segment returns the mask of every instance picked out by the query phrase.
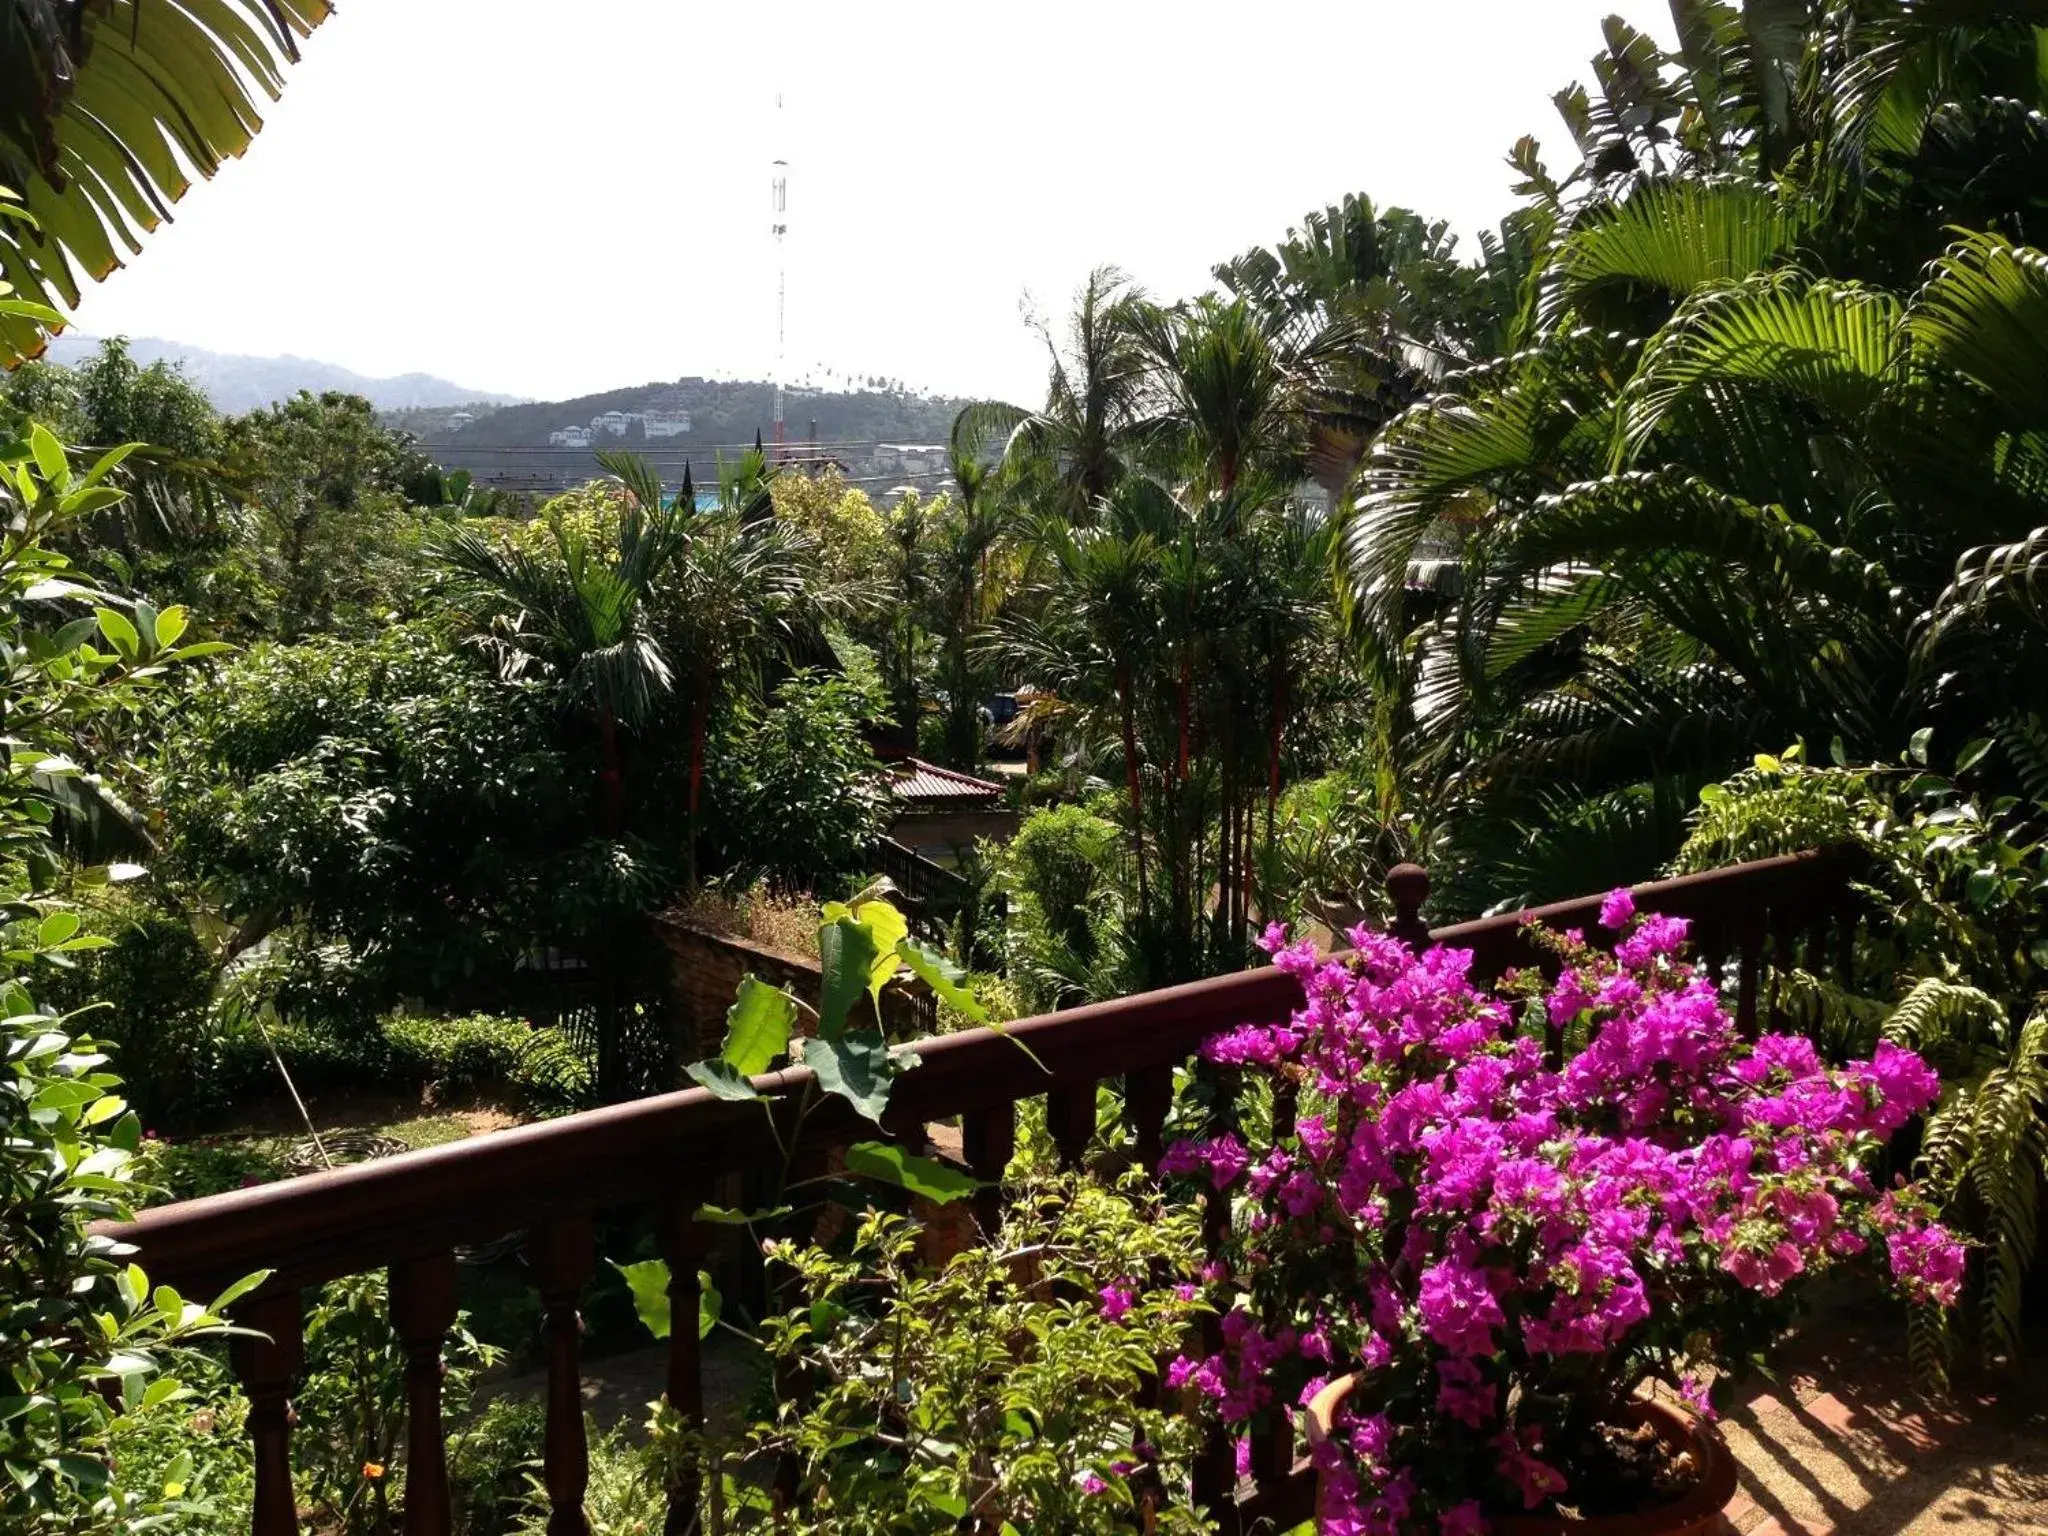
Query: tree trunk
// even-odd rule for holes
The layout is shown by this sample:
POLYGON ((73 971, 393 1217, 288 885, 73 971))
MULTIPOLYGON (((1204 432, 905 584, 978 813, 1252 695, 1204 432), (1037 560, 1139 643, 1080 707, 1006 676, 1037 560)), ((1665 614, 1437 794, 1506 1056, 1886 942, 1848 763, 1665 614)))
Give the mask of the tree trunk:
POLYGON ((1181 650, 1176 701, 1178 736, 1176 767, 1176 781, 1184 783, 1188 777, 1190 748, 1190 723, 1192 680, 1192 658, 1184 642, 1181 650))
POLYGON ((615 713, 608 706, 600 710, 601 777, 603 785, 602 826, 606 838, 617 839, 622 828, 624 791, 622 766, 615 713))
POLYGON ((687 835, 685 854, 685 885, 693 892, 697 884, 697 849, 700 821, 701 789, 704 770, 709 703, 710 680, 706 670, 700 667, 691 705, 688 779, 686 803, 687 835))
POLYGON ((1135 731, 1132 675, 1128 661, 1120 659, 1116 663, 1116 686, 1120 710, 1127 793, 1132 816, 1132 836, 1141 912, 1149 908, 1144 841, 1142 792, 1135 731))

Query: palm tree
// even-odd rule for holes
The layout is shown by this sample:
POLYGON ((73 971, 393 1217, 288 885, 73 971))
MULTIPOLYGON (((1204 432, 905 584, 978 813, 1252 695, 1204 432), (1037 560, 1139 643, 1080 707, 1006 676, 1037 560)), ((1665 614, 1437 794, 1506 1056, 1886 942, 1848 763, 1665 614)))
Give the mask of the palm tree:
MULTIPOLYGON (((814 582, 815 559, 802 533, 773 516, 768 487, 773 474, 758 448, 721 475, 718 505, 711 511, 694 512, 694 484, 688 468, 674 504, 687 534, 682 549, 657 580, 661 631, 685 678, 688 742, 686 883, 694 887, 709 724, 720 702, 738 692, 766 693, 769 670, 779 661, 818 654, 820 618, 837 599, 814 582)), ((633 460, 647 482, 653 473, 633 460)))
POLYGON ((470 526, 457 525, 435 551, 468 598, 474 642, 494 656, 507 679, 543 675, 555 684, 566 708, 587 714, 599 739, 602 786, 600 814, 603 835, 616 839, 624 828, 624 776, 620 734, 643 730, 673 688, 676 667, 655 612, 659 594, 693 546, 687 512, 663 503, 658 484, 636 460, 606 457, 627 488, 609 542, 552 512, 545 523, 553 545, 544 555, 492 539, 470 526))
MULTIPOLYGON (((209 179, 227 159, 242 155, 261 126, 253 94, 280 95, 284 65, 298 57, 298 43, 329 16, 329 0, 217 0, 205 6, 138 0, 0 0, 0 186, 14 187, 35 224, 0 221, 0 278, 13 285, 22 302, 75 309, 81 297, 79 273, 101 281, 163 221, 196 175, 209 179)), ((0 311, 0 367, 41 354, 47 338, 38 317, 0 311)))
POLYGON ((967 407, 956 420, 952 440, 978 457, 993 443, 1001 460, 1032 485, 1032 502, 1076 522, 1085 520, 1129 468, 1147 364, 1132 332, 1132 317, 1143 296, 1112 266, 1093 270, 1078 294, 1063 345, 1042 322, 1037 326, 1051 360, 1046 403, 1036 412, 994 401, 967 407))

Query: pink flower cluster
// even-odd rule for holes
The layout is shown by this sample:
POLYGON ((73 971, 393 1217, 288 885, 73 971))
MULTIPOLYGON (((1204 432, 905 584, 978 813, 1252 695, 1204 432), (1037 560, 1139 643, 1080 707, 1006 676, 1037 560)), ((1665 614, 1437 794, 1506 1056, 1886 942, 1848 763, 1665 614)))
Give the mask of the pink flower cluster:
POLYGON ((1829 1068, 1803 1037, 1742 1040, 1711 979, 1683 961, 1684 921, 1636 912, 1626 891, 1603 903, 1611 956, 1574 935, 1531 934, 1559 954, 1559 978, 1515 977, 1491 994, 1471 982, 1471 953, 1437 947, 1419 955, 1385 935, 1357 930, 1351 956, 1325 960, 1275 927, 1265 938, 1277 966, 1301 980, 1305 1001, 1284 1023, 1242 1026, 1205 1043, 1213 1065, 1271 1081, 1295 1116, 1174 1145, 1163 1166, 1234 1206, 1228 1252, 1208 1280, 1221 1318, 1220 1349, 1173 1362, 1167 1384, 1211 1400, 1224 1421, 1247 1430, 1300 1404, 1347 1369, 1361 1371, 1336 1435, 1321 1448, 1326 1532, 1480 1536, 1485 1510, 1534 1509, 1569 1490, 1569 1469, 1551 1450, 1657 1375, 1704 1404, 1703 1370, 1745 1360, 1783 1328, 1791 1283, 1883 1242, 1895 1283, 1912 1300, 1950 1304, 1960 1283, 1964 1250, 1911 1192, 1878 1193, 1868 1170, 1883 1140, 1936 1097, 1936 1076, 1913 1052, 1882 1044, 1870 1060, 1829 1068), (1559 1066, 1546 1062, 1544 1038, 1558 1032, 1579 1045, 1559 1066))

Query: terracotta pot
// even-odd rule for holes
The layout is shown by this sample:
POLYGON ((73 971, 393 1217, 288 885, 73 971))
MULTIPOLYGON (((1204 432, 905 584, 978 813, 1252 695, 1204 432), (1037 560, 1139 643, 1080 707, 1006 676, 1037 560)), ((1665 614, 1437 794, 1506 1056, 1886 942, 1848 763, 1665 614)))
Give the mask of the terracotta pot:
MULTIPOLYGON (((1629 1404, 1626 1411, 1637 1422, 1651 1422, 1665 1443, 1690 1449, 1700 1473, 1692 1488, 1681 1498, 1660 1508, 1628 1514, 1579 1519, 1553 1515, 1505 1515, 1489 1518, 1493 1536, 1711 1536, 1722 1529, 1722 1512, 1737 1492, 1736 1464, 1718 1428, 1688 1411, 1662 1402, 1639 1400, 1629 1404)), ((1308 1404, 1306 1434, 1312 1450, 1328 1438, 1332 1421, 1357 1382, 1353 1375, 1333 1381, 1308 1404)), ((1318 1473, 1318 1527, 1321 1531, 1322 1475, 1318 1473)))

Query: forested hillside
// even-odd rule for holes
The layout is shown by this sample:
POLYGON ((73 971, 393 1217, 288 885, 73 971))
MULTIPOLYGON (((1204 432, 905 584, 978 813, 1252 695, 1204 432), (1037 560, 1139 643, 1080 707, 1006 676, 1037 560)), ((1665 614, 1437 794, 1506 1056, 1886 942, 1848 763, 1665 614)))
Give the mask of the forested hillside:
MULTIPOLYGON (((562 401, 503 407, 443 437, 425 436, 427 443, 445 441, 467 448, 514 447, 547 444, 549 432, 570 425, 587 426, 592 418, 608 412, 636 413, 656 407, 690 412, 692 429, 674 439, 671 446, 705 446, 750 441, 756 431, 767 431, 773 419, 773 385, 765 382, 711 380, 687 376, 675 382, 652 382, 562 401)), ((935 443, 944 441, 964 400, 916 395, 905 391, 878 389, 851 393, 790 391, 784 408, 791 438, 804 438, 815 419, 820 440, 882 440, 935 443)))

